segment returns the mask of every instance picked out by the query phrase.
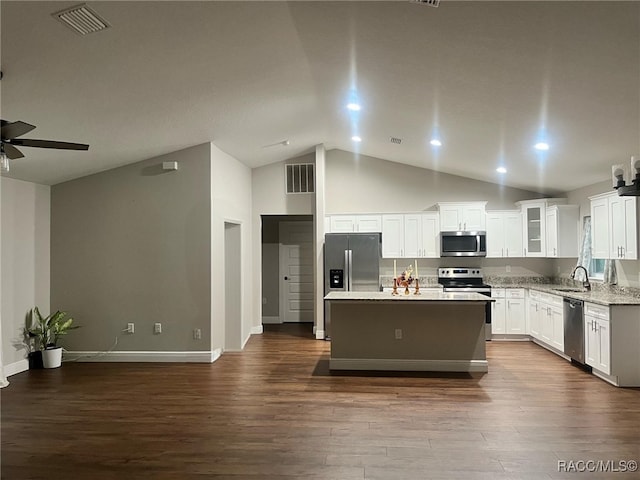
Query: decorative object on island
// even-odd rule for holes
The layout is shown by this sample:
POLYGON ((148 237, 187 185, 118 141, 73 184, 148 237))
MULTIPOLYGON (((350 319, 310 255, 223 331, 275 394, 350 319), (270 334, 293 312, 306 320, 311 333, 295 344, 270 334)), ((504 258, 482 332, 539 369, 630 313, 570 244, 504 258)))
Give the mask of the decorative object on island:
POLYGON ((617 190, 619 196, 640 196, 640 155, 635 155, 631 157, 630 167, 630 173, 623 164, 613 165, 612 168, 613 189, 617 190), (629 177, 629 184, 625 182, 626 177, 629 177))
POLYGON ((29 340, 33 339, 36 343, 35 347, 41 351, 42 357, 42 363, 45 368, 56 368, 61 365, 62 355, 62 347, 57 345, 57 343, 60 337, 67 334, 69 330, 79 328, 79 326, 73 324, 73 318, 67 318, 67 313, 58 311, 44 318, 36 305, 32 311, 30 317, 30 324, 25 330, 25 335, 29 340))
POLYGON ((414 278, 412 276, 413 268, 410 264, 407 269, 403 271, 399 278, 396 279, 396 283, 400 286, 405 288, 404 294, 409 296, 409 285, 413 283, 414 278))

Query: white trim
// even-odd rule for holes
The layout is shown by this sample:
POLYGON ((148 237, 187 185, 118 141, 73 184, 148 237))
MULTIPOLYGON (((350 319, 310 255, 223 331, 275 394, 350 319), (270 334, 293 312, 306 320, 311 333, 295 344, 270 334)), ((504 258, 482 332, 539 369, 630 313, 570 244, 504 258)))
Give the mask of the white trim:
POLYGON ((217 348, 211 352, 210 361, 210 363, 212 363, 216 361, 222 354, 222 350, 221 348, 217 348))
MULTIPOLYGON (((262 324, 282 324, 281 317, 279 316, 263 316, 262 319, 262 324)), ((258 333, 262 333, 262 330, 261 332, 258 333)), ((254 333, 253 330, 252 333, 254 333)))
POLYGON ((219 358, 222 350, 218 349, 213 351, 188 351, 184 352, 174 351, 113 351, 109 352, 97 351, 65 351, 64 357, 64 361, 94 362, 176 362, 211 363, 219 358))
POLYGON ((29 370, 29 364, 28 359, 23 359, 4 366, 4 372, 7 377, 29 370))
POLYGON ((325 340, 325 331, 316 328, 315 334, 315 338, 318 340, 325 340))
POLYGON ((251 329, 251 334, 254 335, 259 335, 263 333, 263 326, 261 325, 257 326, 253 326, 251 329))
POLYGON ((377 370, 394 371, 430 371, 453 372, 488 372, 488 360, 432 360, 410 359, 361 359, 339 358, 330 358, 330 369, 335 370, 369 370, 373 371, 377 370))

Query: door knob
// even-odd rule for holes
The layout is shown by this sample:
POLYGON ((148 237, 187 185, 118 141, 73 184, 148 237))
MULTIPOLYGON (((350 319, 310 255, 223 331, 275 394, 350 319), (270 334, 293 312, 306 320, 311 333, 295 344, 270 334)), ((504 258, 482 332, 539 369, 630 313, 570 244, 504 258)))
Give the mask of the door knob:
POLYGON ((286 276, 285 275, 284 280, 288 280, 288 277, 286 276))

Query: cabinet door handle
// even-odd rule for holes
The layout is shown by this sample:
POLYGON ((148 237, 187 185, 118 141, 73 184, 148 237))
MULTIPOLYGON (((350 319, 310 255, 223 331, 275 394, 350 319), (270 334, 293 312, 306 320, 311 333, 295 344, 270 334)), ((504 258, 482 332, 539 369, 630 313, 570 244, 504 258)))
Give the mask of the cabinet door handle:
POLYGON ((509 255, 508 246, 506 249, 506 256, 509 257, 509 255))
POLYGON ((501 256, 505 257, 504 256, 504 248, 502 248, 501 251, 501 256))
POLYGON ((625 256, 625 247, 623 246, 620 247, 621 251, 621 258, 624 258, 625 256))
POLYGON ((462 229, 466 230, 466 222, 464 222, 464 228, 462 229))
POLYGON ((405 256, 403 254, 403 249, 401 249, 400 254, 401 257, 405 256))

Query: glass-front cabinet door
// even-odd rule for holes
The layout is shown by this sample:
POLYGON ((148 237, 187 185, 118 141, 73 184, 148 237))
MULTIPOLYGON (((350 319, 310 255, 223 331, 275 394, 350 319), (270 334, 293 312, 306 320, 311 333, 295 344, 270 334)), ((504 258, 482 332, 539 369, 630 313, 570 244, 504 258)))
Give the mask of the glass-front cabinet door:
POLYGON ((525 257, 544 257, 546 252, 545 245, 545 219, 546 209, 544 203, 536 204, 523 205, 522 209, 523 216, 524 238, 525 247, 524 252, 525 257))

